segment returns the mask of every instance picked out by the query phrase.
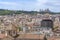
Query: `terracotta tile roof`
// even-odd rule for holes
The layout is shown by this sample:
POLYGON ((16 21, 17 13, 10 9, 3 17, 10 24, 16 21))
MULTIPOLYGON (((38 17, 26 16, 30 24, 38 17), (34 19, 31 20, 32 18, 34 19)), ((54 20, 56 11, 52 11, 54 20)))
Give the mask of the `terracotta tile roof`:
POLYGON ((21 38, 30 39, 43 39, 44 37, 44 35, 32 34, 22 34, 17 38, 21 38))
POLYGON ((0 34, 0 38, 5 38, 7 36, 4 34, 0 34))
POLYGON ((60 37, 53 36, 53 37, 46 38, 49 40, 60 40, 60 37))

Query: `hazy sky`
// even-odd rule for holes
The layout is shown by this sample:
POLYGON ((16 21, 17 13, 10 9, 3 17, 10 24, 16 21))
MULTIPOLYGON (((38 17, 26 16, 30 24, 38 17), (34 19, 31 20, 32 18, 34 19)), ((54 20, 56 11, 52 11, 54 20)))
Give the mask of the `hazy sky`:
POLYGON ((48 8, 53 11, 58 12, 60 11, 60 0, 0 0, 0 9, 4 9, 17 10, 37 10, 38 11, 40 9, 47 9, 48 8))

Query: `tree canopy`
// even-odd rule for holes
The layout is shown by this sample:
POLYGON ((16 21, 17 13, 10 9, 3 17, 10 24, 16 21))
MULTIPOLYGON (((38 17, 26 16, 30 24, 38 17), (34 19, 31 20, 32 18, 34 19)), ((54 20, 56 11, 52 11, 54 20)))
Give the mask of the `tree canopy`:
MULTIPOLYGON (((28 14, 37 14, 38 13, 43 14, 47 13, 47 11, 39 11, 41 12, 35 11, 30 11, 18 10, 12 10, 0 9, 0 15, 7 15, 18 14, 23 14, 21 13, 28 14)), ((58 13, 49 11, 48 12, 48 13, 53 14, 58 14, 56 13, 60 14, 60 12, 56 12, 58 13)))

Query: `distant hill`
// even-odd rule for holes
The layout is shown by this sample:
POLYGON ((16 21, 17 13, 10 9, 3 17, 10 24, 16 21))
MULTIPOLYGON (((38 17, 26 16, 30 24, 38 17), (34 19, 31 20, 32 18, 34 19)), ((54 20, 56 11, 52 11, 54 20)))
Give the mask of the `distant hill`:
POLYGON ((0 15, 8 15, 19 14, 23 14, 21 13, 28 14, 37 14, 38 13, 43 14, 47 13, 54 14, 60 14, 60 12, 56 13, 57 12, 52 12, 48 10, 46 11, 39 11, 41 12, 33 11, 29 11, 17 10, 12 10, 0 9, 0 15))

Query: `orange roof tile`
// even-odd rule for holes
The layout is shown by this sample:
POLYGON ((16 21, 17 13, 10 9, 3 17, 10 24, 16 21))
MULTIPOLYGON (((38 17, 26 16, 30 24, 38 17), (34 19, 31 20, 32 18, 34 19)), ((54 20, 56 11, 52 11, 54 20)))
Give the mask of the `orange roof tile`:
POLYGON ((0 38, 5 38, 7 36, 4 34, 0 34, 0 38))

